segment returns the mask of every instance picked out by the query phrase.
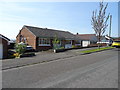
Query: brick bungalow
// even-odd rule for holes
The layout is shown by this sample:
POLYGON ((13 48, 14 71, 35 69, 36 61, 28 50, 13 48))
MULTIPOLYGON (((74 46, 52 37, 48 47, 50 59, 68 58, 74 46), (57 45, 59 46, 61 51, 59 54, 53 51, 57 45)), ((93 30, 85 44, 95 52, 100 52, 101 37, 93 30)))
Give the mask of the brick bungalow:
POLYGON ((10 39, 9 39, 3 35, 1 33, 0 35, 0 59, 4 59, 8 57, 8 41, 10 41, 10 39))
POLYGON ((57 37, 60 41, 59 45, 65 48, 71 48, 72 46, 73 44, 74 46, 75 35, 74 35, 71 33, 67 31, 53 30, 54 29, 41 28, 37 27, 29 26, 24 25, 20 31, 19 32, 17 36, 16 35, 16 39, 17 43, 23 42, 29 45, 30 46, 32 46, 35 50, 39 51, 43 50, 47 50, 53 48, 53 42, 52 44, 53 39, 57 36, 57 37))

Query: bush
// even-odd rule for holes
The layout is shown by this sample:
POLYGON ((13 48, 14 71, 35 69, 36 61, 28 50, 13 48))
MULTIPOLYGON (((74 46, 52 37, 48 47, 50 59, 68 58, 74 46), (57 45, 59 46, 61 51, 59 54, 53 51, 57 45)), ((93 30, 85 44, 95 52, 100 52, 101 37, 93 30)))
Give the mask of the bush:
POLYGON ((81 48, 80 44, 79 46, 78 44, 77 48, 81 48))
POLYGON ((55 36, 55 37, 52 42, 53 43, 53 47, 54 49, 58 49, 59 47, 60 40, 58 39, 56 35, 55 36))
POLYGON ((60 47, 59 49, 64 49, 64 47, 60 47))
POLYGON ((26 46, 28 46, 22 43, 16 43, 15 45, 15 49, 16 53, 13 55, 17 58, 20 58, 21 55, 24 54, 25 50, 26 52, 26 46))
POLYGON ((82 46, 78 45, 72 45, 72 48, 80 48, 82 46))
POLYGON ((74 45, 72 45, 72 48, 76 48, 76 46, 74 45))

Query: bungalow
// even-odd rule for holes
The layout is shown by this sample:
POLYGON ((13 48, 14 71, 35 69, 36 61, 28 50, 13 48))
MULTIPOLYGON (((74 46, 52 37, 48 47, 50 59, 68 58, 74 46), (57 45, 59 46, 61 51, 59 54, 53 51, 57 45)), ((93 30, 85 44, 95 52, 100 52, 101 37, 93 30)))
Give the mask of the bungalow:
POLYGON ((17 36, 16 37, 16 42, 18 43, 23 42, 30 46, 32 46, 36 51, 47 50, 53 48, 53 41, 56 36, 60 41, 59 44, 61 47, 67 48, 71 48, 74 43, 75 35, 74 35, 71 33, 67 31, 53 30, 54 29, 41 28, 37 27, 29 26, 24 25, 20 31, 19 32, 17 36))
POLYGON ((113 42, 113 38, 107 35, 105 35, 101 37, 101 41, 100 42, 96 42, 98 43, 102 46, 111 46, 112 42, 113 42))
POLYGON ((97 42, 97 38, 95 34, 78 34, 77 32, 76 37, 77 37, 81 38, 79 40, 80 43, 81 41, 81 46, 84 47, 86 47, 90 45, 91 44, 96 44, 97 42))
POLYGON ((120 41, 120 37, 112 37, 113 41, 120 41))
POLYGON ((8 41, 9 41, 11 40, 1 34, 0 35, 0 59, 3 59, 8 57, 8 41))

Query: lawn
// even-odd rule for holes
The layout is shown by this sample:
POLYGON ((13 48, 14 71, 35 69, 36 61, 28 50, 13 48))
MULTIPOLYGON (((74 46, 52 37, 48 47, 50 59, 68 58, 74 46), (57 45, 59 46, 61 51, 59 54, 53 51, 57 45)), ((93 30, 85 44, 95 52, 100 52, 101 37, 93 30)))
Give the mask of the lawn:
POLYGON ((114 48, 115 47, 102 47, 100 48, 94 49, 81 51, 80 53, 85 53, 83 54, 88 53, 89 53, 101 51, 114 48))

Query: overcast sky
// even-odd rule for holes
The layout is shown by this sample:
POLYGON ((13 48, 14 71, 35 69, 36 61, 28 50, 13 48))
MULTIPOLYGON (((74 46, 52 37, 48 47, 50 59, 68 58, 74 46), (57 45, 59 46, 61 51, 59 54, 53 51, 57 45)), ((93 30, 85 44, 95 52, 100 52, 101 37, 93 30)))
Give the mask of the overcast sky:
MULTIPOLYGON (((2 34, 6 36, 11 39, 15 39, 19 31, 23 26, 24 25, 37 26, 37 27, 63 30, 65 31, 69 31, 75 34, 78 32, 80 34, 85 34, 94 33, 94 30, 92 29, 91 22, 92 11, 97 9, 98 11, 99 9, 99 2, 6 2, 2 1, 1 3, 0 1, 0 34, 2 34)), ((118 36, 118 2, 108 2, 108 7, 106 11, 106 16, 109 12, 112 16, 112 36, 114 36, 114 37, 118 36)), ((108 34, 109 26, 106 30, 105 35, 108 34)))

